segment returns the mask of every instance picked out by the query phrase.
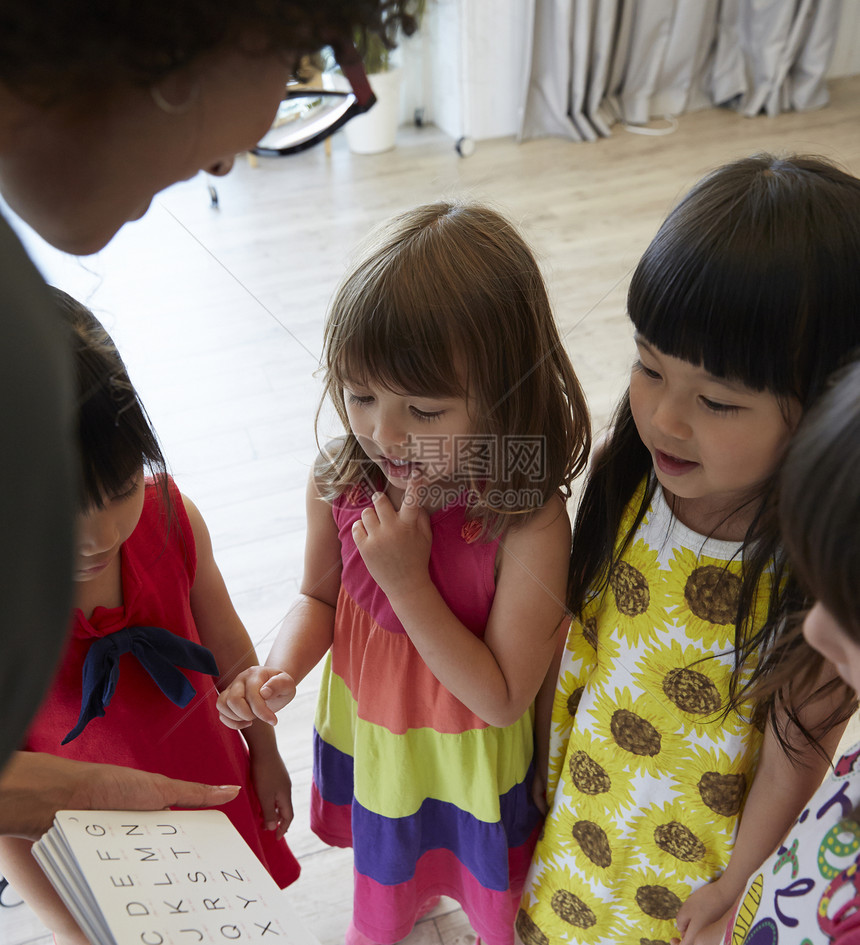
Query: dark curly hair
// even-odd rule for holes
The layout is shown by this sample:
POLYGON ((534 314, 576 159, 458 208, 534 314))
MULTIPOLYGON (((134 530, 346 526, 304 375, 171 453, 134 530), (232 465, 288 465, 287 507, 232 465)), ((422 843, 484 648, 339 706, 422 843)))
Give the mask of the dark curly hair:
POLYGON ((58 98, 121 81, 149 86, 213 49, 242 42, 248 35, 265 39, 266 51, 280 51, 293 58, 296 69, 300 58, 327 45, 338 46, 367 31, 380 35, 389 48, 398 30, 409 36, 415 29, 415 0, 4 0, 0 7, 0 81, 16 94, 48 104, 58 98))

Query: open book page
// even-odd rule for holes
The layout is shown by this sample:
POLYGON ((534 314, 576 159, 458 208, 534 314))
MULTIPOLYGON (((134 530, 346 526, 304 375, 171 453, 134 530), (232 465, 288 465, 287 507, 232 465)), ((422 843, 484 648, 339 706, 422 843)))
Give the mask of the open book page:
POLYGON ((33 848, 33 854, 93 945, 190 945, 239 941, 291 945, 320 945, 296 915, 288 900, 222 811, 208 810, 139 812, 103 811, 59 811, 53 826, 33 848))

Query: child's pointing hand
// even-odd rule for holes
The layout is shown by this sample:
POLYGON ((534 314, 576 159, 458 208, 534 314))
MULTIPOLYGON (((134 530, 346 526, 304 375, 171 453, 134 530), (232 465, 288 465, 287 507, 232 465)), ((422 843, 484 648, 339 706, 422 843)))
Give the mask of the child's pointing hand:
POLYGON ((420 495, 423 482, 417 474, 408 479, 400 510, 395 510, 390 500, 384 493, 376 492, 372 498, 373 506, 365 509, 359 520, 354 523, 352 533, 357 548, 371 575, 390 600, 411 592, 429 581, 428 565, 432 540, 432 533, 428 513, 421 507, 420 495))
POLYGON ((294 698, 296 691, 296 684, 290 675, 277 669, 264 666, 254 666, 242 671, 219 696, 217 706, 221 722, 229 728, 240 730, 246 728, 258 719, 272 725, 277 723, 276 713, 294 698))

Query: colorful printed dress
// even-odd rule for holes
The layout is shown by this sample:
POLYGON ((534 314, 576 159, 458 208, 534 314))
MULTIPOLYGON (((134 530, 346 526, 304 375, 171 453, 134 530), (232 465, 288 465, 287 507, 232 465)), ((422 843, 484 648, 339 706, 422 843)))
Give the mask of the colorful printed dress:
POLYGON ((833 771, 806 806, 783 844, 769 862, 751 878, 725 939, 726 945, 855 945, 860 942, 860 826, 851 812, 860 802, 860 745, 856 745, 841 757, 833 771))
MULTIPOLYGON (((550 809, 528 878, 516 930, 526 945, 566 942, 634 945, 667 943, 676 935, 675 914, 691 892, 718 874, 727 863, 760 748, 761 732, 735 712, 725 714, 734 640, 734 619, 740 585, 740 544, 706 539, 673 519, 659 486, 642 523, 610 577, 607 590, 588 604, 570 631, 559 675, 553 711, 548 792, 550 809)), ((627 507, 619 534, 627 534, 644 493, 644 481, 627 507)), ((763 607, 764 579, 757 598, 763 607)))
MULTIPOLYGON (((514 919, 540 818, 530 796, 534 732, 531 712, 504 729, 485 724, 442 686, 421 659, 380 588, 370 576, 352 539, 352 525, 370 503, 369 492, 357 487, 334 502, 333 511, 342 547, 342 583, 337 608, 333 645, 325 665, 315 726, 315 751, 311 828, 329 845, 354 847, 354 926, 375 942, 390 945, 406 936, 429 898, 443 894, 458 900, 476 932, 489 945, 511 945, 514 919)), ((454 503, 431 516, 433 536, 429 569, 431 577, 454 614, 477 636, 482 637, 495 593, 494 568, 498 542, 477 541, 478 524, 466 521, 464 504, 454 503)))
POLYGON ((121 548, 123 606, 115 608, 97 607, 88 621, 79 609, 74 612, 69 639, 54 682, 29 731, 23 748, 79 760, 116 764, 164 774, 168 777, 217 785, 234 783, 243 787, 236 799, 221 807, 282 888, 297 879, 300 867, 285 843, 263 828, 263 815, 251 782, 248 752, 241 736, 220 723, 216 707, 217 693, 211 676, 188 670, 183 672, 196 690, 196 696, 182 709, 164 694, 131 651, 120 656, 117 685, 103 717, 93 719, 76 738, 63 745, 62 741, 76 725, 81 707, 83 665, 92 643, 125 628, 158 627, 198 644, 200 640, 190 608, 190 592, 196 570, 196 552, 193 534, 180 494, 171 479, 169 485, 173 516, 169 526, 157 487, 148 481, 140 524, 121 548))

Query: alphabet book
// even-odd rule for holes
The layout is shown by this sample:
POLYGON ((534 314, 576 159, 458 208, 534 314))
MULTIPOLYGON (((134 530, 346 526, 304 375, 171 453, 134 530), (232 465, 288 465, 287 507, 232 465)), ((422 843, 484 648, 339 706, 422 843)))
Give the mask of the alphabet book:
POLYGON ((305 928, 289 901, 224 814, 216 810, 146 812, 102 811, 58 811, 53 826, 33 847, 33 855, 93 945, 189 945, 238 942, 267 945, 320 945, 317 939, 305 928))

